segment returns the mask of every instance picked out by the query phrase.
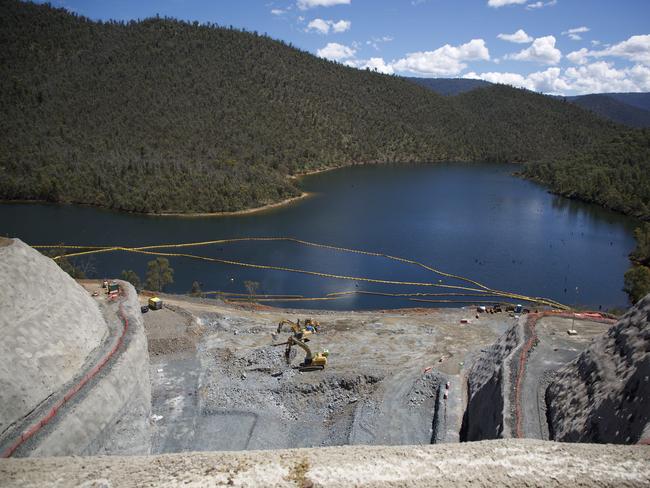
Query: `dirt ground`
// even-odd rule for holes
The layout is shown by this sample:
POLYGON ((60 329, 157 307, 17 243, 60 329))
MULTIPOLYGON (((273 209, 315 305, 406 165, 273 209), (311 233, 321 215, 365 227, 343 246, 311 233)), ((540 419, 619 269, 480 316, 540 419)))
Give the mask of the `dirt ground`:
POLYGON ((252 310, 219 302, 203 303, 180 297, 164 297, 165 309, 144 314, 150 350, 152 389, 153 452, 163 453, 196 450, 226 450, 271 449, 357 444, 429 444, 433 442, 457 442, 464 405, 463 373, 474 352, 490 344, 513 323, 507 314, 481 314, 477 320, 473 309, 439 309, 410 311, 362 312, 311 312, 272 310, 252 310), (328 366, 323 371, 301 372, 296 368, 305 355, 299 348, 290 366, 284 362, 284 345, 273 346, 286 341, 289 331, 274 337, 278 322, 285 318, 294 321, 309 317, 321 322, 321 331, 309 343, 314 352, 329 349, 328 366), (466 318, 471 319, 469 324, 460 324, 466 318))
POLYGON ((551 373, 574 359, 591 343, 593 339, 601 335, 610 328, 612 324, 607 324, 585 320, 575 320, 561 317, 545 316, 537 322, 536 329, 538 341, 533 350, 529 354, 522 386, 522 413, 523 417, 522 426, 525 437, 543 439, 548 439, 548 431, 544 393, 551 377, 551 373), (569 335, 567 330, 575 330, 578 335, 569 335))

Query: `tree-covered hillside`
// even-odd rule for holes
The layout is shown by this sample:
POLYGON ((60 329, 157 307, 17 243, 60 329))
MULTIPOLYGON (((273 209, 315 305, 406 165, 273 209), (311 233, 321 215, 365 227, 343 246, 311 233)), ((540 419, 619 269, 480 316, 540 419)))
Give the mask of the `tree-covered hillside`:
POLYGON ((650 220, 650 130, 639 130, 616 136, 611 140, 596 144, 587 150, 573 151, 559 158, 547 158, 544 162, 525 165, 525 175, 549 186, 556 192, 562 195, 596 203, 609 208, 646 220, 650 220))
POLYGON ((566 97, 569 101, 610 120, 633 127, 650 127, 650 111, 638 107, 619 100, 613 96, 606 94, 592 94, 572 97, 566 97))
POLYGON ((556 157, 622 136, 625 130, 571 104, 500 85, 479 89, 448 99, 398 77, 357 70, 323 60, 262 35, 208 25, 191 24, 168 19, 150 19, 140 22, 94 22, 45 5, 0 0, 0 167, 0 198, 79 202, 143 212, 227 211, 262 205, 300 193, 286 175, 309 169, 360 162, 465 160, 532 161, 556 157))

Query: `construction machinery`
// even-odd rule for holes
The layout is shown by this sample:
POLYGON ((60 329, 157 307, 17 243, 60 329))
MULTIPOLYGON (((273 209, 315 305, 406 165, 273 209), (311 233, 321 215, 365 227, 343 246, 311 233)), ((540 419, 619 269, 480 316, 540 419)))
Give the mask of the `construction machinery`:
POLYGON ((310 334, 317 333, 320 327, 320 323, 313 319, 309 318, 305 319, 301 327, 300 320, 301 319, 297 319, 296 323, 289 320, 285 319, 279 322, 276 333, 281 333, 284 325, 288 325, 291 329, 294 334, 299 333, 308 333, 310 334))
POLYGON ((304 371, 323 370, 327 362, 327 358, 330 353, 326 350, 314 354, 306 343, 310 341, 309 336, 318 332, 320 327, 318 322, 308 317, 301 325, 299 318, 295 323, 289 320, 284 319, 279 323, 275 334, 273 334, 274 338, 282 332, 283 326, 288 325, 291 329, 292 335, 284 342, 276 345, 286 345, 285 352, 285 357, 287 364, 290 364, 292 359, 291 353, 294 346, 298 346, 304 350, 306 355, 303 361, 299 366, 300 371, 304 371))
POLYGON ((327 363, 327 357, 330 355, 328 350, 314 354, 312 352, 309 346, 302 340, 293 335, 289 337, 286 343, 285 353, 285 357, 287 364, 291 364, 291 351, 293 346, 296 345, 302 348, 305 352, 305 357, 303 361, 299 366, 299 371, 308 371, 323 370, 327 363))
POLYGON ((154 310, 158 310, 162 309, 163 303, 161 299, 157 297, 150 297, 148 301, 148 305, 149 309, 154 310))

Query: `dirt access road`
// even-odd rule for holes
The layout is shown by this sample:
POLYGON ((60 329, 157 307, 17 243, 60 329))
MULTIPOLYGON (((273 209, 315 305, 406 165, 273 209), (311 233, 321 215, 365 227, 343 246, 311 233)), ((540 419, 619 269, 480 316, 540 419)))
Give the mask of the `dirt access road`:
POLYGON ((595 338, 606 332, 610 328, 611 324, 586 320, 579 320, 558 316, 547 316, 538 320, 535 329, 538 340, 528 357, 522 384, 522 429, 525 438, 545 439, 549 437, 544 394, 554 371, 576 358, 591 342, 595 338), (575 330, 576 335, 569 335, 568 330, 575 330))
POLYGON ((153 452, 165 453, 194 450, 237 450, 363 444, 399 445, 457 441, 464 407, 463 373, 474 352, 496 340, 514 321, 506 314, 483 314, 475 320, 473 309, 441 309, 359 312, 334 312, 267 309, 253 310, 220 302, 165 296, 166 309, 149 312, 144 316, 151 360, 154 435, 153 452), (321 323, 321 331, 309 343, 315 351, 330 350, 328 367, 323 371, 301 373, 295 368, 304 356, 299 348, 291 366, 284 364, 284 346, 272 346, 287 339, 289 332, 273 337, 278 322, 284 318, 294 320, 312 317, 321 323), (443 399, 447 381, 450 385, 448 399, 443 399), (466 318, 472 319, 468 325, 459 323, 466 318))

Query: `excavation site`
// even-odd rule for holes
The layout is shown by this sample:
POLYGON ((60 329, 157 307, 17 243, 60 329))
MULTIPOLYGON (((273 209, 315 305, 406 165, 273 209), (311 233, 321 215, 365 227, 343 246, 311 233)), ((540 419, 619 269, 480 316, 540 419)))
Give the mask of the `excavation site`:
MULTIPOLYGON (((606 453, 563 447, 580 462, 581 456, 607 455, 607 480, 637 486, 649 481, 650 403, 650 295, 618 320, 603 313, 493 306, 340 312, 277 309, 259 304, 164 294, 138 293, 127 281, 73 280, 50 260, 17 239, 4 239, 0 249, 3 358, 0 372, 2 409, 0 445, 4 458, 20 458, 20 464, 0 462, 0 477, 10 485, 36 485, 43 480, 29 470, 30 463, 54 456, 118 456, 103 458, 104 469, 123 471, 146 480, 147 464, 125 463, 123 456, 185 455, 178 462, 195 463, 167 475, 176 483, 175 472, 195 471, 219 459, 214 474, 224 485, 262 479, 276 485, 297 486, 302 483, 354 482, 354 473, 361 472, 371 481, 396 464, 394 460, 374 471, 361 453, 375 452, 378 457, 406 455, 419 445, 425 455, 447 459, 447 470, 459 454, 451 444, 471 446, 476 441, 522 439, 519 444, 475 444, 486 457, 497 449, 514 449, 510 465, 494 459, 462 479, 502 480, 510 474, 524 480, 528 468, 511 471, 517 457, 533 454, 547 460, 536 467, 539 481, 544 479, 544 462, 555 463, 561 454, 544 454, 544 441, 610 444, 606 453), (338 478, 323 474, 338 454, 347 460, 338 478), (305 449, 323 447, 335 449, 327 461, 305 449), (275 482, 269 477, 275 468, 285 473, 275 482), (75 324, 78 317, 93 325, 80 329, 75 324), (255 471, 250 460, 259 460, 264 466, 255 471), (212 452, 205 459, 189 453, 212 452), (633 463, 632 472, 619 463, 633 463)), ((53 472, 79 480, 85 476, 78 462, 62 463, 53 472)), ((558 476, 568 482, 575 474, 570 468, 561 468, 558 476)))

